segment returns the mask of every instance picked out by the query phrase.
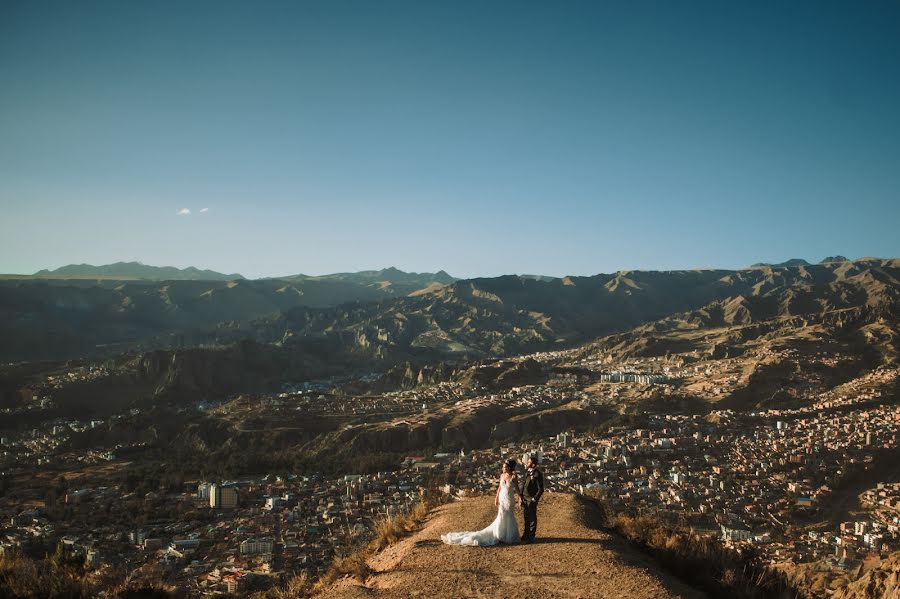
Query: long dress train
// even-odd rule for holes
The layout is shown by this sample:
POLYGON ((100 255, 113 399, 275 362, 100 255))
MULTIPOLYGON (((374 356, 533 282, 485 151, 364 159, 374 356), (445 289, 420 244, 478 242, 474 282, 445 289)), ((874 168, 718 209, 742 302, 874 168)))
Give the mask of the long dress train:
POLYGON ((498 512, 494 521, 487 527, 479 531, 469 532, 453 532, 441 535, 441 539, 444 543, 452 545, 485 546, 495 545, 502 542, 507 544, 518 543, 520 539, 517 523, 515 519, 514 510, 516 491, 515 485, 509 480, 501 479, 500 483, 499 504, 498 512))

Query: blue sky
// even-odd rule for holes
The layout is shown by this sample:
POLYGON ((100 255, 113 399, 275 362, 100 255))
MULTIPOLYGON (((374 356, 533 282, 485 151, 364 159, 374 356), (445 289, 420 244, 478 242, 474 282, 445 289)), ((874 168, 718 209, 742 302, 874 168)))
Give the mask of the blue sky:
POLYGON ((622 269, 732 268, 795 257, 817 260, 829 254, 900 256, 900 8, 897 2, 571 2, 565 3, 405 2, 38 2, 5 0, 0 12, 0 272, 29 272, 70 263, 139 260, 150 264, 200 267, 259 276, 397 267, 417 271, 445 270, 457 276, 492 276, 506 273, 591 274, 622 269))

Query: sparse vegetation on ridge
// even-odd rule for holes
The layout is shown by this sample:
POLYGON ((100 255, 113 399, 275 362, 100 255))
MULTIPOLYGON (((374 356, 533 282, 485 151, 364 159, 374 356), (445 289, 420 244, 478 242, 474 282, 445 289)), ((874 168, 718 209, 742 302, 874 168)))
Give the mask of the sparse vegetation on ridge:
POLYGON ((663 568, 684 582, 707 593, 713 597, 727 597, 735 599, 800 599, 806 596, 790 582, 786 575, 759 562, 752 553, 730 550, 714 539, 675 528, 652 516, 638 515, 612 509, 603 500, 583 494, 584 499, 596 505, 598 517, 597 526, 623 537, 656 560, 663 568))
POLYGON ((185 596, 164 582, 161 572, 154 568, 142 568, 129 577, 123 571, 108 567, 98 570, 89 570, 84 567, 83 561, 69 556, 60 545, 52 556, 37 560, 15 553, 0 554, 0 599, 94 599, 104 592, 109 599, 175 599, 185 596))
POLYGON ((409 510, 386 516, 376 521, 373 526, 371 539, 353 548, 344 555, 337 557, 323 575, 313 582, 305 572, 291 577, 282 585, 257 595, 257 599, 284 599, 311 596, 322 591, 342 578, 351 577, 360 582, 364 582, 373 572, 366 561, 372 555, 402 540, 417 530, 425 522, 431 510, 447 501, 447 496, 434 491, 424 492, 420 501, 412 506, 409 510))

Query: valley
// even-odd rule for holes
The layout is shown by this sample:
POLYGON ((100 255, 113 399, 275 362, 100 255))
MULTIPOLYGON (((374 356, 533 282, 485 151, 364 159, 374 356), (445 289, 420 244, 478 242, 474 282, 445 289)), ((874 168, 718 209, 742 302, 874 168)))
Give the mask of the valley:
MULTIPOLYGON (((847 581, 846 568, 899 550, 897 522, 843 494, 841 516, 826 509, 847 477, 890 483, 882 454, 900 447, 900 366, 898 362, 898 260, 864 261, 781 267, 758 266, 744 271, 636 272, 548 280, 514 277, 417 284, 425 286, 395 297, 322 306, 285 304, 247 311, 241 301, 198 305, 194 290, 174 300, 164 327, 176 327, 181 310, 205 315, 206 323, 174 345, 167 336, 148 335, 122 352, 88 348, 67 359, 33 362, 15 337, 4 337, 3 351, 19 358, 0 367, 0 514, 12 524, 3 546, 35 556, 62 538, 72 539, 72 549, 109 568, 162 568, 162 579, 191 595, 276 587, 300 571, 313 578, 325 573, 334 558, 368 535, 374 521, 413 507, 420 492, 439 490, 450 497, 490 492, 499 460, 527 452, 540 452, 553 490, 591 496, 624 513, 653 513, 671 526, 688 526, 726 546, 756 552, 765 563, 791 573, 810 596, 847 581), (237 504, 227 511, 209 503, 210 485, 236 490, 237 504), (98 529, 84 498, 103 506, 107 527, 98 529), (846 516, 867 523, 848 537, 846 516), (816 577, 796 564, 816 564, 816 577)), ((22 293, 45 293, 68 323, 72 306, 57 299, 67 294, 99 294, 101 312, 123 284, 79 282, 0 287, 12 300, 5 303, 7 330, 29 327, 53 336, 52 320, 32 319, 14 307, 22 293)), ((189 284, 231 297, 242 284, 261 293, 275 282, 201 282, 189 284)), ((180 282, 139 282, 145 299, 180 282)), ((135 313, 124 311, 119 322, 134 327, 135 313)), ((387 287, 364 276, 361 289, 387 287)))

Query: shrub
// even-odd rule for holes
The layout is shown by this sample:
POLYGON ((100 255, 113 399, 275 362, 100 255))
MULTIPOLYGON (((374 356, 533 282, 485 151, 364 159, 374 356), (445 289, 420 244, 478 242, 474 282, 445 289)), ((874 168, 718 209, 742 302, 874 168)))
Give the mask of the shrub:
POLYGON ((121 572, 108 568, 101 571, 86 571, 81 565, 58 548, 53 556, 38 561, 18 554, 0 554, 0 599, 21 599, 38 597, 49 599, 93 599, 106 590, 109 597, 119 599, 172 599, 179 596, 172 587, 164 585, 157 573, 147 573, 140 577, 126 579, 121 572))

